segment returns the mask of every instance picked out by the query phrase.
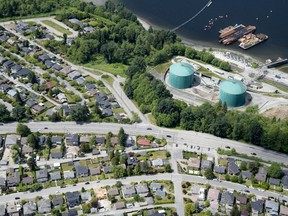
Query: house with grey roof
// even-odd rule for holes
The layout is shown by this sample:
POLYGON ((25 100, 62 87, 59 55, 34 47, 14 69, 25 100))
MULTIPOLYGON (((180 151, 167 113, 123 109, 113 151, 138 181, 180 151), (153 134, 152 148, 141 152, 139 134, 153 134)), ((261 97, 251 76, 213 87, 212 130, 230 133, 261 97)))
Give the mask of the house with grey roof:
POLYGON ((284 190, 288 190, 288 176, 286 175, 282 177, 282 182, 283 188, 284 190))
POLYGON ((81 77, 80 77, 76 79, 77 84, 80 85, 84 84, 86 82, 85 78, 81 77))
POLYGON ((214 166, 214 172, 220 174, 225 174, 226 172, 226 167, 222 166, 214 166))
POLYGON ((111 172, 111 167, 109 166, 104 166, 103 168, 103 172, 106 174, 111 172))
POLYGON ((265 206, 266 214, 273 215, 278 215, 279 207, 279 206, 278 202, 275 202, 270 200, 266 200, 265 202, 265 206))
POLYGON ((17 70, 17 75, 22 77, 26 77, 30 74, 28 73, 32 73, 32 71, 30 69, 26 68, 24 68, 20 69, 18 72, 17 70))
POLYGON ((228 174, 233 175, 238 175, 240 172, 238 165, 234 162, 229 162, 228 165, 228 174))
POLYGON ((47 138, 47 136, 46 135, 42 135, 40 136, 39 137, 38 143, 40 146, 44 146, 46 142, 47 138))
POLYGON ((162 197, 162 198, 166 196, 166 192, 163 190, 156 190, 155 195, 156 196, 162 197))
POLYGON ((119 196, 119 193, 118 188, 114 187, 112 188, 110 188, 107 193, 108 193, 108 196, 119 196))
POLYGON ((33 148, 29 146, 25 145, 22 147, 22 152, 26 155, 32 155, 33 153, 33 148))
POLYGON ((137 163, 138 162, 137 157, 133 156, 131 156, 127 158, 127 165, 130 166, 135 166, 137 163))
POLYGON ((7 209, 6 207, 7 213, 8 215, 11 216, 19 216, 20 214, 20 210, 22 210, 18 208, 15 203, 7 203, 7 209))
POLYGON ((60 194, 59 196, 55 196, 52 200, 53 207, 56 207, 62 205, 60 204, 64 204, 64 200, 62 196, 60 194))
POLYGON ((38 208, 38 213, 43 214, 45 214, 50 213, 51 209, 51 203, 49 199, 42 199, 40 200, 39 200, 37 204, 38 208))
POLYGON ((121 191, 123 196, 123 198, 128 199, 133 197, 136 193, 135 186, 133 185, 125 185, 121 187, 121 191))
POLYGON ((99 155, 100 153, 99 149, 97 148, 93 148, 92 151, 92 155, 99 155))
POLYGON ((88 167, 86 166, 76 166, 75 168, 76 172, 76 176, 79 177, 87 177, 89 174, 88 167))
POLYGON ((33 184, 33 177, 29 176, 25 177, 23 177, 22 182, 23 185, 29 185, 33 184))
POLYGON ((26 105, 31 108, 32 107, 38 103, 33 99, 31 98, 26 101, 26 105))
POLYGON ((252 177, 252 173, 248 171, 242 171, 241 174, 244 180, 245 179, 251 179, 252 177))
POLYGON ((201 163, 201 170, 206 170, 204 169, 212 168, 213 164, 213 162, 209 160, 202 160, 201 163))
POLYGON ((104 137, 100 137, 96 136, 95 140, 95 144, 98 145, 102 145, 106 143, 106 138, 104 137))
POLYGON ((6 186, 6 179, 4 177, 0 177, 0 189, 5 190, 6 186))
POLYGON ((47 169, 43 169, 36 171, 36 179, 38 183, 42 183, 48 181, 48 174, 47 169))
POLYGON ((92 198, 90 191, 85 191, 87 192, 82 192, 81 195, 81 200, 86 202, 91 200, 92 198))
POLYGON ((164 165, 164 163, 162 159, 160 158, 156 158, 158 159, 152 160, 152 166, 157 167, 165 166, 164 165))
POLYGON ((126 208, 125 203, 126 202, 121 201, 123 202, 119 202, 115 203, 115 206, 116 210, 122 209, 126 208))
POLYGON ((61 178, 61 172, 59 171, 55 172, 51 172, 50 175, 50 180, 55 181, 56 180, 60 180, 61 178))
POLYGON ((270 178, 269 179, 269 185, 276 186, 280 186, 280 179, 270 178))
POLYGON ((162 190, 163 187, 161 183, 153 182, 151 182, 150 187, 154 192, 158 190, 162 190))
POLYGON ((15 172, 11 173, 8 175, 6 181, 7 179, 7 186, 9 187, 18 186, 20 182, 20 175, 18 171, 13 171, 15 172))
POLYGON ((23 205, 23 215, 26 216, 34 216, 36 212, 37 208, 36 203, 31 201, 32 202, 28 202, 23 205))
POLYGON ((267 177, 267 172, 265 168, 261 167, 260 167, 257 174, 255 175, 255 179, 259 182, 265 182, 267 177))
POLYGON ((62 70, 62 66, 57 63, 53 65, 52 68, 53 69, 58 71, 62 70))
POLYGON ((89 26, 85 27, 83 28, 85 29, 83 29, 85 33, 90 33, 94 31, 95 29, 93 27, 89 26))
POLYGON ((78 134, 75 134, 67 133, 65 139, 67 145, 72 146, 78 146, 79 144, 79 138, 78 134))
POLYGON ((82 74, 77 71, 74 71, 68 74, 68 78, 73 79, 71 80, 75 80, 78 79, 81 75, 82 74))
POLYGON ((75 192, 66 192, 66 196, 67 204, 69 205, 69 209, 70 208, 80 204, 80 196, 78 191, 73 191, 75 192))
POLYGON ((233 206, 234 204, 234 193, 228 191, 224 191, 222 194, 220 202, 221 205, 229 206, 233 206))
POLYGON ((57 94, 56 98, 62 103, 66 103, 67 102, 67 98, 65 94, 61 92, 62 93, 57 94))
POLYGON ((74 171, 64 171, 63 173, 64 179, 71 179, 75 178, 75 175, 74 171))
POLYGON ((62 136, 52 136, 51 138, 51 142, 54 144, 60 145, 62 142, 62 136))
POLYGON ((13 145, 18 143, 18 136, 16 135, 7 135, 5 140, 5 144, 6 148, 9 148, 13 145))
POLYGON ((59 159, 63 157, 62 152, 51 152, 50 157, 50 158, 55 159, 59 159))
POLYGON ((141 196, 144 197, 148 195, 149 191, 147 184, 148 183, 138 183, 140 184, 136 184, 135 187, 136 193, 141 196))
POLYGON ((263 212, 264 205, 264 201, 262 200, 257 200, 253 201, 250 201, 250 203, 251 209, 253 214, 258 214, 263 212))

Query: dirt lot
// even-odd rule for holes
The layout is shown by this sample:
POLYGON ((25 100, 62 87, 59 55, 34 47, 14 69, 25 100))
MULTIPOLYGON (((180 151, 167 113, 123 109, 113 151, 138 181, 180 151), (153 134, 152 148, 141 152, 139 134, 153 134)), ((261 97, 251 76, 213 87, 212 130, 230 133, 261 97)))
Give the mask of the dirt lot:
POLYGON ((275 116, 278 120, 278 118, 283 119, 288 119, 288 106, 281 106, 283 107, 278 107, 272 108, 262 114, 265 116, 268 117, 273 117, 275 116))

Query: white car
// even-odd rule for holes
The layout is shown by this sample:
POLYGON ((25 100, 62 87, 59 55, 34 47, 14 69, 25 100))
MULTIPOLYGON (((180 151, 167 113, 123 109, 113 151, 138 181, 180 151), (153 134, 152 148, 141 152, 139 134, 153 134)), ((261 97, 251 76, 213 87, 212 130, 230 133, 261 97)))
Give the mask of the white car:
POLYGON ((56 194, 59 194, 60 192, 61 191, 56 191, 56 194))

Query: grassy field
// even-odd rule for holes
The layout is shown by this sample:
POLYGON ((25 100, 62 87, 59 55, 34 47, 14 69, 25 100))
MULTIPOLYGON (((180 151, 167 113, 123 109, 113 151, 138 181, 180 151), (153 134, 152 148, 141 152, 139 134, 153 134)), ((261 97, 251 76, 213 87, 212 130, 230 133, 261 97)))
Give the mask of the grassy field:
POLYGON ((196 71, 198 72, 208 76, 214 77, 222 80, 225 79, 212 72, 208 70, 203 67, 201 67, 196 71))
POLYGON ((43 20, 42 22, 47 25, 64 34, 65 33, 68 35, 72 35, 72 32, 68 30, 54 22, 50 20, 43 20))
POLYGON ((72 171, 73 169, 73 167, 68 165, 67 163, 63 163, 62 162, 61 167, 64 173, 64 171, 72 171))
POLYGON ((117 114, 121 113, 125 113, 125 112, 123 108, 117 108, 112 110, 115 112, 113 113, 117 114))
POLYGON ((106 74, 105 74, 100 77, 108 83, 108 84, 112 86, 114 81, 114 79, 110 76, 106 74))
POLYGON ((168 63, 164 63, 156 66, 154 69, 155 70, 159 73, 165 73, 172 63, 170 62, 166 62, 168 63))
POLYGON ((183 158, 185 159, 194 158, 198 158, 199 156, 197 153, 193 152, 191 152, 183 151, 183 158))

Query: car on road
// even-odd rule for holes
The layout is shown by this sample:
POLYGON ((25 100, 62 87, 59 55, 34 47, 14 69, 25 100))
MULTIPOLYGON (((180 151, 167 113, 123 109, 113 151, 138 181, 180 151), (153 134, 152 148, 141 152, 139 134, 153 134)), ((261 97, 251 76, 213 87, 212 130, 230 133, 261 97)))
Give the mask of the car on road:
POLYGON ((190 147, 192 150, 193 146, 193 145, 191 145, 190 147))
POLYGON ((208 146, 208 151, 210 151, 210 148, 208 146))
POLYGON ((258 155, 254 152, 252 152, 251 155, 255 156, 258 155))
POLYGON ((128 208, 133 208, 134 207, 133 203, 127 203, 126 206, 128 208))
POLYGON ((166 137, 171 138, 173 136, 169 135, 166 135, 166 137))
POLYGON ((73 184, 73 186, 77 186, 77 184, 73 184))
POLYGON ((44 129, 48 129, 48 127, 44 127, 44 129))
POLYGON ((96 183, 100 183, 99 179, 96 183))
POLYGON ((21 198, 19 197, 15 197, 15 200, 19 200, 21 198))
POLYGON ((197 150, 200 150, 200 146, 197 146, 197 150))
POLYGON ((232 147, 228 146, 225 146, 225 148, 230 149, 232 147))
POLYGON ((56 194, 59 194, 60 192, 61 191, 56 191, 56 194))
POLYGON ((152 128, 147 128, 147 130, 152 130, 152 128))
POLYGON ((245 190, 245 192, 250 193, 250 191, 249 190, 245 190))
POLYGON ((178 144, 176 144, 176 147, 178 147, 178 144))
POLYGON ((1 126, 5 124, 1 123, 0 123, 1 126))
POLYGON ((85 182, 85 186, 86 185, 90 184, 90 182, 85 182))

